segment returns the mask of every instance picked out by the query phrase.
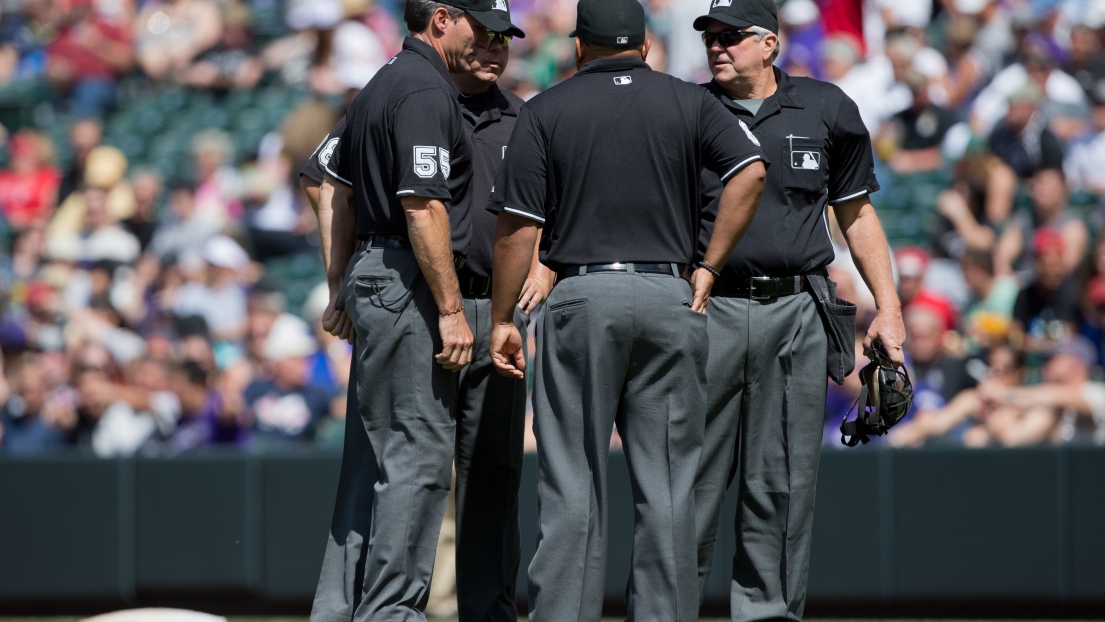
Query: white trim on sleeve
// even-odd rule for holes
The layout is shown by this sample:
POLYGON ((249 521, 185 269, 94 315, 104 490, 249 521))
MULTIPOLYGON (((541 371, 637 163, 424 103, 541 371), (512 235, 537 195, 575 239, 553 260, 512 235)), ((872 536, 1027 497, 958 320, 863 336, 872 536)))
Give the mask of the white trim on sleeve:
POLYGON ((862 190, 853 194, 833 200, 829 201, 830 204, 834 205, 860 197, 869 193, 867 189, 862 190))
POLYGON ((541 224, 545 224, 545 219, 537 216, 531 213, 507 206, 503 204, 503 211, 519 216, 535 221, 541 224))
POLYGON ((327 165, 323 165, 323 168, 327 174, 348 186, 352 187, 354 185, 349 181, 333 172, 327 165))
POLYGON ((751 163, 758 160, 763 160, 763 155, 754 155, 735 166, 723 176, 719 180, 724 184, 730 178, 745 167, 751 163))

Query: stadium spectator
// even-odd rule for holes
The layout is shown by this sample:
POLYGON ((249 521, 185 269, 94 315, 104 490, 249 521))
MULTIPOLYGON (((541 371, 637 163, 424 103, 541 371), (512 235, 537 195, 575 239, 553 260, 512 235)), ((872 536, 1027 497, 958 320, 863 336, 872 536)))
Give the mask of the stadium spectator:
POLYGON ((133 216, 135 205, 134 191, 126 178, 128 160, 122 151, 114 147, 102 145, 92 148, 87 156, 83 172, 82 185, 74 192, 69 195, 56 211, 48 226, 48 243, 50 248, 60 256, 66 256, 64 248, 73 244, 73 240, 81 235, 82 230, 87 228, 88 208, 85 202, 85 192, 89 187, 104 191, 108 215, 115 221, 123 221, 133 216))
POLYGON ((1105 79, 1105 55, 1098 33, 1088 25, 1081 23, 1075 23, 1070 29, 1070 40, 1069 57, 1064 67, 1065 72, 1072 76, 1087 94, 1091 94, 1098 83, 1105 79))
POLYGON ((1014 307, 1019 291, 1019 286, 1016 278, 1010 275, 995 275, 993 255, 984 251, 972 250, 965 253, 960 261, 964 278, 970 292, 970 301, 963 312, 963 328, 972 343, 985 348, 995 345, 995 341, 1007 338, 1014 307))
POLYGON ((898 289, 903 311, 907 311, 912 305, 923 306, 940 317, 942 324, 942 331, 950 330, 958 325, 958 313, 952 302, 942 295, 927 287, 925 280, 929 269, 931 258, 927 252, 920 248, 907 246, 896 249, 894 255, 898 276, 898 289))
POLYGON ((16 83, 36 80, 44 75, 47 67, 47 47, 54 39, 57 27, 58 15, 53 0, 24 0, 21 12, 5 13, 0 21, 0 87, 16 83))
POLYGON ((11 159, 9 169, 0 171, 0 214, 13 228, 20 229, 49 220, 57 204, 57 195, 61 175, 52 163, 52 148, 45 137, 30 131, 23 131, 12 137, 9 148, 11 159))
POLYGON ((227 134, 217 130, 208 130, 197 135, 192 142, 192 152, 195 164, 195 191, 196 213, 201 218, 223 226, 229 219, 242 217, 242 207, 239 201, 239 180, 236 170, 231 166, 233 154, 233 146, 227 134))
POLYGON ((216 46, 222 37, 224 25, 218 5, 211 0, 154 0, 145 4, 135 20, 133 28, 138 64, 148 77, 156 81, 167 80, 182 80, 186 75, 187 69, 196 58, 216 46))
POLYGON ((954 115, 946 109, 934 104, 929 96, 931 86, 928 78, 913 69, 904 76, 904 81, 909 88, 912 102, 907 108, 894 114, 883 128, 877 141, 890 141, 892 147, 883 154, 892 170, 901 175, 938 172, 943 166, 942 143, 948 131, 956 121, 954 115))
POLYGON ((948 60, 948 72, 935 84, 936 90, 933 99, 951 110, 961 114, 966 113, 969 105, 985 85, 992 68, 985 54, 976 43, 978 24, 970 18, 956 18, 948 21, 944 26, 945 44, 945 54, 948 60))
POLYGON ((248 254, 232 239, 222 234, 210 239, 205 243, 201 261, 190 274, 187 281, 175 293, 171 307, 174 314, 179 317, 199 316, 203 318, 214 342, 238 343, 245 335, 247 315, 245 285, 239 274, 250 264, 248 254))
POLYGON ((180 257, 190 252, 199 252, 205 243, 219 231, 221 226, 217 221, 205 218, 197 211, 193 184, 186 182, 176 182, 171 189, 169 195, 169 212, 166 217, 157 227, 150 242, 149 251, 160 260, 180 257))
POLYGON ((73 3, 55 40, 49 45, 47 73, 56 90, 69 93, 69 113, 77 118, 100 116, 115 104, 118 80, 130 70, 134 62, 134 48, 129 24, 98 13, 90 0, 78 0, 73 3))
MULTIPOLYGON (((1007 345, 1001 345, 990 350, 987 374, 979 387, 966 389, 958 393, 945 405, 939 408, 919 408, 910 419, 891 429, 888 440, 893 447, 918 447, 931 444, 958 444, 963 442, 962 437, 976 425, 981 424, 984 431, 986 422, 992 419, 1005 422, 1006 433, 1010 433, 1008 422, 1020 413, 1003 411, 1017 411, 1016 407, 996 405, 984 399, 984 387, 988 390, 1016 387, 1023 382, 1025 374, 1024 358, 1018 351, 1007 345)), ((983 432, 969 432, 976 436, 983 432)))
POLYGON ((1031 183, 1032 211, 1016 215, 1003 232, 995 249, 995 262, 999 273, 1008 274, 1013 270, 1031 272, 1030 245, 1036 235, 1044 229, 1057 233, 1061 240, 1062 268, 1065 274, 1072 274, 1083 261, 1088 251, 1089 233, 1084 223, 1069 210, 1068 191, 1061 169, 1043 169, 1034 174, 1031 183))
POLYGON ((1013 342, 1021 347, 1026 353, 1037 354, 1048 353, 1075 331, 1079 320, 1079 299, 1074 280, 1069 275, 1064 265, 1065 245, 1062 234, 1054 229, 1041 229, 1034 234, 1033 245, 1036 259, 1035 279, 1021 289, 1014 304, 1013 321, 1013 342))
POLYGON ((1035 84, 1026 84, 1009 94, 1007 110, 1002 121, 997 124, 989 135, 988 144, 992 153, 1021 179, 1032 178, 1039 170, 1061 168, 1063 151, 1060 141, 1047 127, 1045 118, 1038 109, 1042 94, 1035 84))
POLYGON ((123 226, 133 235, 137 238, 143 251, 148 248, 159 225, 160 215, 159 201, 162 190, 162 180, 160 175, 152 169, 141 169, 133 174, 131 181, 134 203, 134 210, 132 215, 122 221, 123 226))
POLYGON ((264 70, 262 62, 253 53, 252 35, 250 29, 250 15, 248 7, 237 3, 229 3, 226 7, 225 23, 220 40, 210 49, 203 52, 183 70, 183 82, 193 87, 223 91, 235 89, 250 89, 256 86, 263 76, 264 70))
POLYGON ((308 326, 301 318, 288 314, 283 314, 275 320, 266 340, 263 352, 268 373, 256 380, 245 390, 244 397, 252 424, 252 444, 262 448, 302 444, 311 438, 320 420, 330 412, 331 396, 321 389, 310 384, 307 359, 318 349, 308 326))
POLYGON ((106 349, 92 344, 85 344, 78 353, 72 378, 73 385, 77 392, 78 432, 78 444, 89 448, 99 457, 132 456, 140 447, 157 433, 157 425, 153 416, 144 412, 138 412, 128 403, 117 395, 113 380, 116 375, 115 367, 106 349))
POLYGON ((12 391, 0 410, 0 454, 27 455, 58 450, 68 444, 65 423, 51 418, 53 414, 47 406, 46 400, 49 388, 46 375, 34 354, 26 354, 18 359, 11 368, 12 391))
POLYGON ((916 305, 905 311, 905 321, 909 338, 905 346, 915 390, 915 407, 919 409, 941 407, 962 391, 975 385, 976 381, 968 372, 966 360, 946 355, 944 350, 945 324, 939 312, 924 305, 916 305))
POLYGON ((96 118, 84 118, 74 121, 70 126, 68 136, 72 157, 70 165, 64 172, 59 188, 58 199, 63 202, 84 183, 86 165, 89 154, 93 149, 101 144, 103 132, 102 123, 96 118))
POLYGON ((977 437, 965 437, 965 442, 972 446, 995 444, 1003 446, 1031 445, 1044 443, 1105 445, 1105 383, 1090 380, 1090 372, 1096 360, 1096 350, 1084 337, 1074 336, 1060 344, 1044 368, 1044 381, 1041 385, 1016 387, 1002 387, 987 383, 980 387, 980 393, 985 401, 993 404, 1012 407, 1020 411, 1021 418, 1010 421, 996 421, 977 432, 977 437))
POLYGON ((1064 165, 1064 169, 1071 191, 1091 193, 1101 199, 1105 199, 1105 78, 1101 78, 1095 85, 1090 94, 1093 105, 1091 119, 1091 132, 1070 146, 1064 165))
POLYGON ((152 445, 151 449, 174 455, 205 449, 217 445, 239 445, 246 440, 246 432, 235 415, 224 408, 224 401, 219 393, 209 387, 209 373, 198 363, 186 360, 173 367, 170 381, 177 411, 175 426, 165 437, 152 445))

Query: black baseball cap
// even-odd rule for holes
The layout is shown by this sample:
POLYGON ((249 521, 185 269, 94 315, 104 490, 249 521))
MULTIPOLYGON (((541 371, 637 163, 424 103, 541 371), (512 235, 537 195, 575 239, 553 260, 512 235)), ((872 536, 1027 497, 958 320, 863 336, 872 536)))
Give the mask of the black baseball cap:
POLYGON ((579 0, 577 7, 577 21, 575 30, 569 33, 569 37, 577 37, 587 43, 604 47, 630 49, 640 46, 645 41, 645 17, 644 10, 638 0, 579 0))
POLYGON ((500 32, 507 33, 524 39, 524 32, 519 28, 511 23, 507 0, 439 0, 444 4, 463 10, 491 32, 500 32))
POLYGON ((722 23, 740 28, 746 28, 752 26, 759 26, 773 33, 778 34, 779 28, 776 6, 774 0, 711 0, 711 7, 708 14, 697 18, 693 24, 694 30, 704 31, 710 20, 716 20, 722 23))

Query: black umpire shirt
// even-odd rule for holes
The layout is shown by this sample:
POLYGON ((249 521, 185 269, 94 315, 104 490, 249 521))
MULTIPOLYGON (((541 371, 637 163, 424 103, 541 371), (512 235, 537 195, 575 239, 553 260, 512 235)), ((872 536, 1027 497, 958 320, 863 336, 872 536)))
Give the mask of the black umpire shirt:
POLYGON ((346 118, 344 115, 320 144, 301 170, 299 174, 319 184, 323 183, 325 171, 324 167, 328 165, 334 153, 347 124, 346 118))
MULTIPOLYGON (((861 120, 855 103, 835 85, 807 78, 793 78, 776 68, 777 92, 764 101, 756 116, 729 98, 714 80, 705 86, 759 142, 766 157, 774 163, 767 171, 766 183, 754 220, 722 270, 724 276, 794 276, 813 272, 827 266, 835 257, 828 226, 826 207, 860 198, 880 189, 874 174, 870 135, 861 120)), ((703 186, 707 192, 699 242, 699 258, 704 253, 713 228, 721 185, 711 173, 703 172, 703 186)))
POLYGON ((704 166, 725 181, 764 155, 726 110, 705 89, 652 70, 640 59, 608 58, 586 63, 574 77, 536 96, 523 106, 488 208, 513 214, 544 224, 540 260, 555 271, 571 265, 626 262, 690 263, 700 220, 699 172, 704 166))
POLYGON ((464 254, 470 239, 469 199, 468 188, 471 176, 471 152, 458 101, 459 92, 440 56, 427 44, 413 37, 406 37, 402 51, 385 65, 356 97, 347 114, 347 126, 326 168, 327 174, 352 187, 358 239, 372 234, 408 237, 407 224, 400 200, 404 195, 442 200, 449 213, 453 252, 464 254))
POLYGON ((485 209, 497 174, 502 164, 523 100, 512 93, 500 89, 494 84, 487 92, 477 95, 461 95, 460 100, 464 120, 472 145, 473 160, 470 190, 471 197, 472 238, 468 248, 465 269, 478 277, 490 277, 492 269, 492 255, 498 218, 485 209))

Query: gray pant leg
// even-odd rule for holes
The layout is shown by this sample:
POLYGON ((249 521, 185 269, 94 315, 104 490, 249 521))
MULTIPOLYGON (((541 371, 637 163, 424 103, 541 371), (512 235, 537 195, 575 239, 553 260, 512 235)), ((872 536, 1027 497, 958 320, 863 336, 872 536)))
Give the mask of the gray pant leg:
MULTIPOLYGON (((737 541, 731 596, 732 619, 737 622, 786 619, 801 620, 805 603, 817 473, 824 416, 827 338, 813 298, 807 293, 766 302, 747 302, 748 357, 745 371, 746 393, 739 431, 736 533, 737 541)), ((716 321, 710 330, 711 342, 740 337, 731 332, 732 327, 716 321)), ((710 379, 733 372, 728 362, 711 357, 710 379)))
POLYGON ((721 512, 727 491, 735 473, 738 430, 745 393, 745 370, 750 336, 748 332, 748 299, 714 297, 710 300, 708 314, 709 351, 707 404, 703 450, 695 490, 699 591, 700 602, 705 596, 709 577, 712 569, 721 512))
MULTIPOLYGON (((495 371, 489 354, 491 299, 464 299, 465 312, 475 338, 472 363, 461 371, 458 382, 456 457, 457 591, 460 622, 516 622, 515 590, 520 557, 518 514, 518 491, 522 477, 526 392, 525 380, 505 379, 495 371)), ((516 310, 516 324, 525 336, 525 315, 516 310)))
POLYGON ((336 501, 320 577, 311 611, 310 622, 349 622, 361 597, 367 539, 370 531, 374 484, 377 479, 376 457, 372 451, 358 408, 356 357, 352 357, 348 392, 342 461, 336 501))
POLYGON ((538 548, 529 569, 531 622, 599 621, 605 586, 607 534, 607 468, 609 440, 616 417, 626 432, 636 512, 629 620, 696 620, 693 478, 699 458, 704 392, 700 380, 706 351, 704 319, 682 304, 690 298, 690 286, 677 278, 613 273, 575 277, 559 283, 548 300, 540 328, 535 370, 534 425, 538 446, 538 482, 539 516, 538 548), (631 390, 637 394, 620 403, 631 390))
POLYGON ((624 276, 600 274, 569 278, 556 285, 546 302, 536 347, 533 427, 538 446, 538 546, 528 570, 530 622, 599 622, 605 589, 607 529, 606 502, 606 478, 609 444, 632 349, 632 280, 624 276))
POLYGON ((634 540, 628 595, 628 622, 668 622, 697 620, 699 604, 695 571, 697 566, 694 486, 703 443, 708 343, 706 337, 707 316, 690 310, 691 288, 686 281, 668 276, 638 276, 635 319, 637 329, 618 421, 633 492, 635 513, 634 540))
POLYGON ((354 615, 357 622, 392 622, 423 621, 438 536, 450 488, 455 434, 454 414, 457 374, 445 371, 432 357, 441 350, 437 308, 412 253, 406 250, 370 249, 355 253, 343 296, 346 310, 356 329, 357 382, 360 412, 379 471, 375 487, 371 532, 364 574, 364 595, 354 615))

